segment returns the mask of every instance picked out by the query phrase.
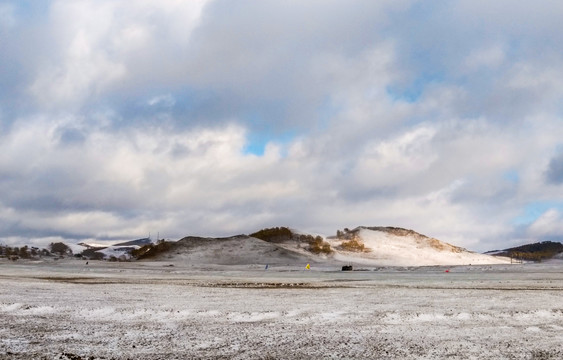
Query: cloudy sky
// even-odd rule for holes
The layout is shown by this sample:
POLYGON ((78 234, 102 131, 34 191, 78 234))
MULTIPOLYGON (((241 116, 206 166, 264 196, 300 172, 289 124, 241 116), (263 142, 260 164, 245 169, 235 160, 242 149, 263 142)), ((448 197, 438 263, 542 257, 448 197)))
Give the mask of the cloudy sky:
POLYGON ((247 233, 269 226, 286 226, 330 236, 343 227, 387 225, 408 228, 472 250, 483 251, 535 241, 563 239, 563 2, 555 0, 523 1, 496 0, 413 1, 409 0, 354 1, 102 0, 0 0, 0 243, 44 244, 58 239, 68 242, 138 238, 149 235, 177 239, 186 235, 220 236, 247 233))

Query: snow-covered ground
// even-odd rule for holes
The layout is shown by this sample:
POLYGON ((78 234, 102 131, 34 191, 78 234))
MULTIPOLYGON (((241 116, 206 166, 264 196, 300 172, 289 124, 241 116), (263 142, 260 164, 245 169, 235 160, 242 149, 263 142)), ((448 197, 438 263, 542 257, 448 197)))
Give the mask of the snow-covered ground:
POLYGON ((0 258, 0 359, 183 359, 187 358, 284 359, 356 358, 363 359, 558 359, 563 357, 563 262, 533 264, 443 267, 391 267, 367 268, 363 271, 341 272, 327 265, 307 271, 299 267, 226 266, 209 265, 205 269, 185 264, 158 262, 115 263, 73 260, 13 263, 0 258))

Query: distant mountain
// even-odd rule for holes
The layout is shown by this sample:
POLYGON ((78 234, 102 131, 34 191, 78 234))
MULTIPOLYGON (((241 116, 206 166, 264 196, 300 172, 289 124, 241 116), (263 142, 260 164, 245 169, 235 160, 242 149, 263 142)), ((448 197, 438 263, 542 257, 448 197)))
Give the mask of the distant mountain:
POLYGON ((112 259, 127 260, 131 259, 131 253, 140 247, 147 245, 152 244, 152 241, 149 237, 135 240, 123 242, 112 245, 107 245, 88 243, 83 242, 78 244, 76 244, 86 248, 85 250, 78 249, 75 253, 79 254, 89 259, 95 259, 99 260, 106 259, 114 260, 112 259))
POLYGON ((531 261, 539 261, 556 257, 563 253, 563 244, 559 242, 545 241, 529 244, 527 244, 507 249, 490 251, 486 253, 497 256, 502 256, 531 261))
POLYGON ((140 238, 142 239, 133 240, 125 242, 119 243, 113 245, 114 247, 125 246, 135 246, 133 245, 141 246, 146 245, 152 243, 152 240, 149 238, 140 238))
POLYGON ((83 242, 79 242, 81 243, 77 243, 76 245, 84 247, 88 249, 92 249, 96 250, 103 249, 109 246, 110 245, 100 244, 91 243, 83 242))

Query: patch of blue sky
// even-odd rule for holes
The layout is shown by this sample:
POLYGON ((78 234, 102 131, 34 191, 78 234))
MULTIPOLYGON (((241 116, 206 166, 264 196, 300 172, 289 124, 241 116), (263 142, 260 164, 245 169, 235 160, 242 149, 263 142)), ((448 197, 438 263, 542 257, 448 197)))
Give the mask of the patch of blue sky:
POLYGON ((506 181, 516 184, 518 183, 520 179, 518 171, 514 170, 507 170, 509 171, 505 171, 502 176, 506 181))
POLYGON ((444 75, 441 73, 426 73, 416 78, 416 79, 406 86, 394 85, 390 85, 386 87, 386 91, 389 96, 395 101, 401 101, 409 103, 414 103, 418 101, 424 92, 425 88, 430 84, 440 83, 444 81, 444 75))
POLYGON ((211 91, 198 91, 190 88, 178 89, 171 89, 160 86, 154 86, 149 89, 133 90, 124 94, 113 94, 87 104, 84 108, 87 112, 94 112, 99 108, 112 109, 121 120, 112 125, 119 127, 135 126, 142 122, 149 123, 157 122, 161 115, 168 115, 170 120, 177 126, 182 127, 197 125, 202 123, 213 124, 222 119, 228 118, 226 109, 221 103, 219 95, 211 91))
POLYGON ((256 137, 255 139, 250 138, 243 151, 244 155, 250 155, 263 156, 267 142, 267 139, 265 138, 256 137))
MULTIPOLYGON (((274 143, 282 145, 286 145, 292 142, 296 138, 297 134, 295 131, 289 131, 279 134, 273 134, 266 132, 257 132, 251 133, 247 138, 247 143, 242 152, 246 155, 250 155, 263 156, 266 148, 269 143, 274 143)), ((283 150, 281 154, 284 154, 283 150)))
POLYGON ((390 96, 393 101, 400 101, 410 103, 415 103, 420 97, 422 93, 422 88, 412 88, 400 89, 389 85, 386 89, 387 94, 390 96))
POLYGON ((36 20, 43 18, 47 18, 48 14, 48 10, 51 5, 51 1, 22 0, 12 2, 16 7, 16 13, 18 17, 21 17, 36 20))
POLYGON ((269 104, 269 106, 255 109, 241 116, 239 120, 248 130, 247 140, 246 145, 243 150, 243 154, 250 154, 258 156, 263 156, 268 143, 273 142, 280 144, 288 144, 295 136, 296 132, 295 128, 283 129, 284 124, 282 120, 284 116, 283 107, 278 104, 269 104))
POLYGON ((563 202, 557 201, 538 201, 526 205, 524 209, 522 214, 512 219, 512 224, 516 226, 527 225, 531 224, 547 211, 551 209, 555 209, 559 211, 563 212, 563 202))
POLYGON ((343 106, 336 104, 333 99, 329 96, 325 96, 325 97, 320 105, 317 109, 318 122, 317 122, 318 130, 326 130, 329 126, 331 122, 334 118, 338 116, 338 114, 342 112, 343 106))

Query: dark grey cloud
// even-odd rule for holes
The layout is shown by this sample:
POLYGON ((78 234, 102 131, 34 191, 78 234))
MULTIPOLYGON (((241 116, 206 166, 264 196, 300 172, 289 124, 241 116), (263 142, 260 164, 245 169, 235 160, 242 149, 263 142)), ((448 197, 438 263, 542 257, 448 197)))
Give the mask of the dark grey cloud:
POLYGON ((86 137, 84 133, 80 130, 75 128, 63 128, 59 130, 59 143, 62 145, 80 145, 85 141, 86 137))
MULTIPOLYGON (((12 224, 4 224, 4 227, 1 229, 3 238, 8 238, 12 237, 22 239, 32 239, 36 238, 38 239, 43 238, 64 239, 68 241, 78 242, 82 240, 92 239, 88 234, 80 234, 76 232, 66 232, 59 229, 39 229, 23 226, 19 223, 14 223, 12 224)), ((47 246, 49 242, 47 242, 41 246, 47 246)), ((32 245, 28 241, 24 244, 32 245)), ((18 245, 24 245, 23 243, 18 245)))
POLYGON ((563 153, 553 157, 549 163, 548 168, 546 174, 546 178, 547 182, 551 184, 558 185, 563 184, 563 153))

